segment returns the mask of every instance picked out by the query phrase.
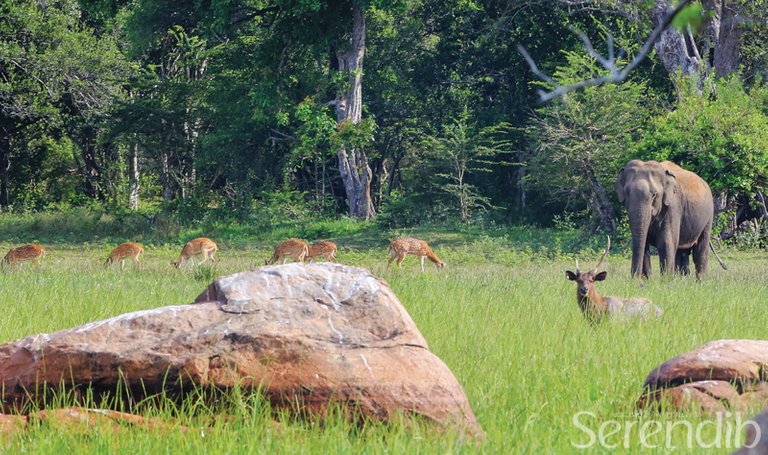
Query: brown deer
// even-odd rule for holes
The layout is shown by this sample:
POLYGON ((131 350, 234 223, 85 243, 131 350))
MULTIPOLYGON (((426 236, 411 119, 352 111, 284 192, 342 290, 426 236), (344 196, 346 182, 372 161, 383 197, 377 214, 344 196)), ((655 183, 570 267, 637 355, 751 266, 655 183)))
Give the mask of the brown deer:
POLYGON ((438 270, 442 269, 446 264, 439 259, 426 242, 418 239, 405 237, 407 238, 399 238, 391 242, 389 248, 389 258, 386 270, 388 271, 392 262, 396 259, 398 268, 400 268, 403 261, 406 255, 414 255, 420 257, 421 271, 424 272, 424 261, 426 257, 435 264, 438 270))
POLYGON ((326 261, 333 262, 337 262, 336 257, 337 245, 330 241, 320 241, 309 246, 307 257, 310 263, 317 257, 323 256, 326 261))
POLYGON ((266 261, 264 265, 269 265, 274 264, 279 261, 285 262, 289 257, 294 259, 296 261, 303 263, 309 252, 309 247, 304 241, 294 238, 285 241, 277 245, 271 258, 266 261))
POLYGON ((39 263, 40 259, 45 256, 45 250, 40 244, 30 243, 10 250, 3 259, 3 262, 10 265, 25 261, 32 260, 39 263))
POLYGON ((208 260, 215 263, 214 255, 218 249, 217 245, 212 239, 201 237, 189 241, 185 244, 179 257, 176 261, 172 261, 171 264, 177 268, 182 267, 191 258, 195 256, 202 255, 203 257, 202 263, 208 260))
POLYGON ((594 285, 595 281, 604 281, 607 275, 606 271, 598 273, 598 270, 603 263, 610 249, 610 237, 608 236, 607 246, 600 260, 595 268, 587 272, 580 271, 576 260, 576 272, 566 271, 565 274, 568 279, 577 283, 577 302, 582 312, 590 322, 596 324, 607 318, 622 320, 637 318, 647 319, 652 317, 659 318, 663 313, 662 309, 652 303, 647 298, 639 297, 624 298, 613 296, 603 296, 596 289, 594 285))
POLYGON ((121 270, 124 269, 125 260, 129 258, 132 259, 136 266, 141 267, 141 263, 139 259, 139 256, 144 253, 144 249, 140 244, 133 242, 126 242, 119 245, 112 250, 104 263, 104 268, 114 263, 119 261, 121 270))

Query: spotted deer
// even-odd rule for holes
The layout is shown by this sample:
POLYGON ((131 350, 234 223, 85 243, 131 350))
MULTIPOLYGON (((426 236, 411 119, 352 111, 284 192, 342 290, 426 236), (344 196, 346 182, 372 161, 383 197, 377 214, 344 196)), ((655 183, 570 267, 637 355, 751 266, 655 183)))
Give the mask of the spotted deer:
POLYGON ((659 318, 664 311, 646 298, 640 297, 623 298, 614 296, 603 296, 596 289, 594 285, 596 281, 604 281, 607 275, 606 271, 598 272, 610 250, 610 237, 608 236, 607 245, 603 254, 596 267, 589 271, 583 272, 579 270, 578 259, 576 263, 576 272, 566 271, 566 278, 577 283, 577 302, 582 312, 590 322, 596 324, 607 318, 621 320, 659 318))
POLYGON ((10 250, 6 255, 3 260, 4 263, 10 265, 26 261, 32 260, 36 262, 39 262, 41 258, 45 256, 46 251, 40 244, 30 243, 10 250))
POLYGON ((424 272, 424 260, 427 258, 436 265, 438 270, 442 269, 446 264, 439 259, 426 242, 418 239, 405 237, 407 238, 399 238, 391 242, 389 248, 389 258, 386 270, 388 271, 392 262, 396 259, 398 268, 400 268, 403 261, 406 255, 413 255, 420 257, 421 271, 424 272))
POLYGON ((277 263, 279 261, 285 262, 288 258, 293 258, 295 261, 303 263, 309 252, 309 246, 304 241, 294 238, 282 242, 276 246, 272 257, 265 262, 265 265, 269 265, 277 263))
POLYGON ((136 266, 141 267, 141 263, 139 259, 140 255, 144 253, 144 249, 140 244, 133 242, 126 242, 119 245, 112 250, 104 263, 104 268, 119 261, 121 270, 124 269, 125 260, 130 258, 136 266))
POLYGON ((181 252, 179 257, 176 261, 172 261, 171 264, 177 268, 181 268, 191 258, 199 255, 203 255, 202 263, 208 260, 215 263, 214 254, 217 252, 218 248, 217 244, 212 240, 204 237, 196 238, 186 243, 181 252))
POLYGON ((323 256, 326 261, 333 262, 337 262, 336 257, 337 245, 330 241, 320 241, 309 246, 308 254, 307 255, 307 259, 311 262, 317 257, 323 256))

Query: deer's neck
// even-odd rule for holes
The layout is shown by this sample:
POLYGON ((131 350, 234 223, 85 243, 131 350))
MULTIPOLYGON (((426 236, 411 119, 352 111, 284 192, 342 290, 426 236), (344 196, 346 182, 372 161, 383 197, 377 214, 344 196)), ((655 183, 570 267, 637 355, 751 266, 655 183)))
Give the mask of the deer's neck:
POLYGON ((577 294, 577 299, 581 310, 587 317, 594 321, 599 321, 608 313, 608 305, 607 298, 600 294, 594 287, 589 290, 587 295, 583 297, 577 294))
POLYGON ((436 264, 438 264, 440 263, 440 259, 431 251, 427 251, 426 254, 428 259, 432 262, 436 264))

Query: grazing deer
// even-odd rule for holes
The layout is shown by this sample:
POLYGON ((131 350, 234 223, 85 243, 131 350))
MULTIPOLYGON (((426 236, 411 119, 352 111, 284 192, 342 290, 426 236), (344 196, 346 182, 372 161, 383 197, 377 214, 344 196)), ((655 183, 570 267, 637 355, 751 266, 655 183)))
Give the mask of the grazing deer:
POLYGON ((607 275, 606 271, 598 273, 598 270, 604 261, 610 249, 610 237, 608 236, 607 246, 600 260, 595 268, 587 272, 580 271, 576 260, 576 272, 566 271, 565 274, 568 279, 577 283, 577 302, 585 317, 592 323, 600 323, 605 317, 622 320, 637 318, 647 319, 653 317, 659 318, 664 311, 646 298, 640 297, 623 298, 614 296, 603 296, 596 290, 594 285, 595 281, 604 281, 607 275))
POLYGON ((118 261, 120 262, 121 271, 124 269, 125 260, 131 258, 136 265, 136 266, 141 267, 141 263, 139 257, 144 251, 143 247, 139 244, 134 242, 126 242, 119 245, 112 250, 104 263, 104 268, 118 261))
POLYGON ((265 262, 265 265, 271 265, 281 260, 283 264, 290 257, 299 262, 303 263, 309 252, 309 248, 307 244, 301 240, 293 238, 285 241, 277 245, 271 258, 265 262))
POLYGON ((403 261, 406 255, 412 255, 419 256, 421 265, 421 271, 424 272, 424 261, 426 257, 435 264, 438 270, 442 269, 446 264, 439 259, 426 242, 415 238, 400 238, 391 242, 389 248, 389 253, 390 257, 388 261, 386 270, 388 271, 392 262, 396 259, 398 268, 400 268, 403 261))
POLYGON ((314 260, 314 258, 322 256, 326 260, 330 262, 337 262, 336 257, 337 245, 330 241, 320 241, 309 246, 307 257, 310 263, 314 260))
POLYGON ((38 262, 45 254, 45 250, 40 244, 30 243, 10 250, 3 259, 3 262, 10 265, 21 262, 31 260, 38 262))
POLYGON ((192 257, 202 254, 203 258, 202 263, 210 259, 211 262, 215 262, 214 255, 218 248, 217 244, 209 238, 200 237, 189 241, 185 244, 179 257, 176 261, 172 261, 171 264, 177 268, 181 267, 192 257))

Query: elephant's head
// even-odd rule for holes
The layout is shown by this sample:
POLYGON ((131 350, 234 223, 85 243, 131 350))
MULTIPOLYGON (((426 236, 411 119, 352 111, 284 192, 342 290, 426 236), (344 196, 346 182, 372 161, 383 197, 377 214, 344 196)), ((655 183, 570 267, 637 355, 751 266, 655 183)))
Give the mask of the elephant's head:
POLYGON ((674 173, 665 168, 662 163, 654 161, 645 162, 638 160, 632 160, 620 170, 615 188, 619 201, 627 207, 629 220, 633 241, 633 250, 632 273, 637 276, 640 272, 651 222, 661 213, 665 206, 669 207, 676 200, 677 184, 674 173))

